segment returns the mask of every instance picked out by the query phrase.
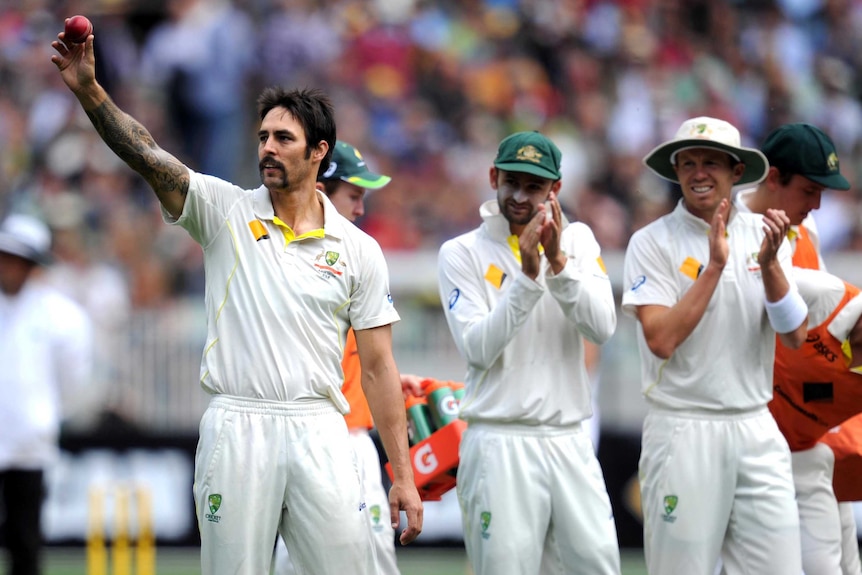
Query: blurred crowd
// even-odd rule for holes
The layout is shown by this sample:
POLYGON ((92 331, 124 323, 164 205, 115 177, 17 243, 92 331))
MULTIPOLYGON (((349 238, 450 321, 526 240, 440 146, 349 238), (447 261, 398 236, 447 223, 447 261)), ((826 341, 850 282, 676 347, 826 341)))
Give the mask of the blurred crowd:
POLYGON ((568 214, 591 225, 604 250, 622 250, 634 230, 670 210, 679 192, 646 173, 640 159, 658 143, 670 138, 684 119, 700 114, 726 119, 741 129, 745 145, 757 146, 772 128, 789 121, 811 121, 833 136, 851 191, 827 193, 817 215, 825 251, 862 249, 862 199, 857 188, 862 171, 862 0, 233 0, 0 0, 0 212, 39 211, 54 229, 57 260, 53 276, 107 323, 122 321, 121 310, 158 308, 174 297, 203 293, 201 251, 182 230, 163 225, 155 197, 145 183, 106 149, 50 62, 51 46, 66 17, 81 13, 93 20, 99 79, 119 105, 147 127, 160 145, 194 168, 250 188, 259 186, 256 152, 256 96, 267 84, 322 87, 332 96, 337 112, 339 138, 358 146, 374 170, 393 176, 393 183, 369 196, 369 214, 357 222, 388 250, 436 250, 444 240, 478 225, 478 204, 492 196, 487 174, 500 138, 516 130, 538 129, 556 141, 563 152, 562 202, 568 214))

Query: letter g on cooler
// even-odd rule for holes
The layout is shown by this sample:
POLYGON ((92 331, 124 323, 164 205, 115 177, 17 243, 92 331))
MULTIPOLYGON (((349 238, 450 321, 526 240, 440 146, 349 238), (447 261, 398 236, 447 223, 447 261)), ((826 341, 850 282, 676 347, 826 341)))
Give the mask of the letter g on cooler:
POLYGON ((413 459, 414 468, 422 474, 431 474, 436 470, 439 464, 438 460, 430 444, 426 444, 416 450, 413 459))

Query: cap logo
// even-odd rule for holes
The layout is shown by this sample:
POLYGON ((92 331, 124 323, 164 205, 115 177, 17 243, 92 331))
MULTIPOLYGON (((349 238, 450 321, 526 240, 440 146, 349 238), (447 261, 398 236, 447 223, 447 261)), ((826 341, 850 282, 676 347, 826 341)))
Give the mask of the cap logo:
POLYGON ((321 178, 327 179, 332 177, 332 176, 338 168, 337 161, 331 160, 329 165, 327 169, 321 178))
POLYGON ((711 131, 706 123, 702 123, 691 126, 691 135, 702 136, 711 134, 711 131))
POLYGON ((521 161, 526 161, 538 164, 540 164, 542 160, 543 154, 536 149, 532 144, 519 148, 516 154, 516 160, 521 161))
POLYGON ((354 149, 354 154, 356 158, 357 161, 356 165, 359 166, 364 166, 365 164, 364 160, 360 152, 359 151, 354 149))
POLYGON ((838 171, 839 167, 839 161, 836 153, 832 151, 827 158, 827 166, 830 171, 838 171))

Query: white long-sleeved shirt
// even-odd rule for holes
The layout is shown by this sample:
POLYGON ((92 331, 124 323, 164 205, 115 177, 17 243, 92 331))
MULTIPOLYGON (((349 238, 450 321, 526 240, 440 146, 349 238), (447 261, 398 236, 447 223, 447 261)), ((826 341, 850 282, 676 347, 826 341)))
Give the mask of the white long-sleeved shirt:
POLYGON ((600 260, 600 248, 591 230, 583 223, 566 224, 561 235, 561 247, 568 259, 565 268, 555 276, 543 256, 541 272, 535 281, 522 274, 516 238, 510 234, 508 221, 500 214, 496 199, 483 204, 480 212, 484 222, 481 227, 443 243, 439 253, 439 289, 446 317, 457 347, 468 365, 460 416, 467 421, 506 422, 532 425, 563 426, 572 425, 591 416, 590 384, 584 361, 583 336, 599 345, 608 340, 616 328, 616 314, 611 283, 600 260))
POLYGON ((80 306, 55 290, 30 280, 18 295, 10 296, 0 293, 0 469, 39 469, 51 463, 58 454, 58 437, 65 406, 80 396, 91 382, 93 361, 91 321, 80 306))

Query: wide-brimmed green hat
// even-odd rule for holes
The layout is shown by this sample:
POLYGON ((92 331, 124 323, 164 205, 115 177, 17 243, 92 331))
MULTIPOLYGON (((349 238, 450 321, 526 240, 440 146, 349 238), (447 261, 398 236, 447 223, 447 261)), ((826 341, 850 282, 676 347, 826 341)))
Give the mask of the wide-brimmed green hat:
POLYGON ((731 124, 722 120, 704 116, 686 120, 681 126, 673 139, 654 148, 644 159, 644 164, 660 177, 678 183, 678 179, 674 168, 675 156, 680 151, 693 148, 711 148, 725 152, 744 164, 745 168, 741 178, 733 185, 755 184, 763 180, 768 172, 768 162, 764 154, 757 149, 742 147, 739 131, 731 124))
POLYGON ((775 166, 783 173, 798 174, 829 189, 848 190, 851 186, 848 180, 841 174, 838 156, 833 142, 828 135, 815 126, 805 123, 784 124, 769 134, 761 147, 771 166, 775 166))
POLYGON ((342 141, 337 140, 330 164, 326 172, 319 177, 320 181, 340 180, 368 189, 380 189, 391 181, 391 177, 375 173, 369 170, 362 156, 354 146, 342 141))
POLYGON ((547 137, 536 131, 526 131, 512 134, 500 142, 494 164, 496 168, 507 171, 527 173, 556 181, 561 179, 560 165, 561 161, 561 153, 558 147, 547 137))

